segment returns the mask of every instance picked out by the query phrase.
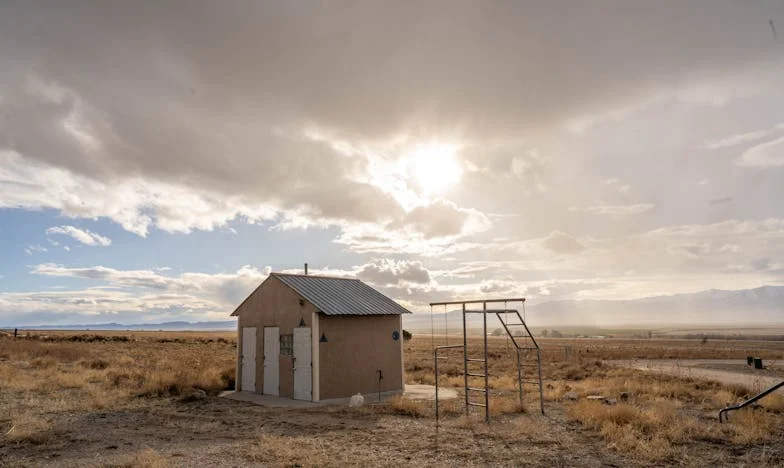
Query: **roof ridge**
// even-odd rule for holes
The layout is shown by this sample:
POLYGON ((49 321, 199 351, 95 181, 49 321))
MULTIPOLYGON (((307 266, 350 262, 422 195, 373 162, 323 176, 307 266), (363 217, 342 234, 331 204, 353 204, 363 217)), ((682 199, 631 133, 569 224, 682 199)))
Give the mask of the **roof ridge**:
POLYGON ((325 275, 311 274, 291 273, 275 272, 271 272, 269 276, 290 276, 310 278, 318 278, 331 279, 351 281, 357 281, 361 282, 361 280, 357 278, 353 277, 345 277, 325 275))

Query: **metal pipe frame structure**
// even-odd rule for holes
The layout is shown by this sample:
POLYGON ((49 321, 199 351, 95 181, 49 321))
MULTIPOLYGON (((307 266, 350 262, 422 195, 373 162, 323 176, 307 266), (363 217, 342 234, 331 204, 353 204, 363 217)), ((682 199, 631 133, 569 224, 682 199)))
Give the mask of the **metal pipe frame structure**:
POLYGON ((524 302, 527 300, 524 298, 510 298, 506 299, 497 299, 479 300, 457 301, 438 302, 434 302, 429 304, 432 308, 434 306, 451 305, 483 304, 497 303, 516 302, 524 302))
POLYGON ((523 406, 523 380, 521 350, 536 350, 537 379, 541 413, 544 414, 543 390, 541 362, 541 350, 530 330, 518 310, 506 308, 506 304, 510 302, 525 302, 525 298, 503 298, 498 299, 438 302, 430 303, 431 309, 435 306, 460 305, 462 309, 463 345, 434 346, 433 353, 434 358, 435 388, 435 407, 436 425, 439 425, 439 405, 438 360, 447 358, 438 356, 440 351, 459 348, 463 348, 464 368, 464 394, 466 415, 470 415, 470 406, 485 407, 485 422, 490 423, 488 345, 487 322, 487 313, 495 314, 501 322, 505 331, 512 341, 516 350, 518 384, 520 407, 523 406), (469 358, 468 353, 466 313, 483 313, 483 359, 469 358), (484 381, 484 389, 469 387, 469 377, 482 377, 484 381), (483 374, 469 372, 469 362, 483 362, 483 374), (471 391, 484 393, 484 403, 475 403, 470 400, 471 391), (507 323, 501 318, 501 314, 512 313, 519 319, 521 323, 507 323), (523 326, 527 335, 519 335, 515 336, 509 328, 510 325, 523 326), (521 347, 514 338, 530 338, 533 346, 521 347), (504 303, 504 309, 488 309, 487 304, 504 303), (482 304, 482 310, 470 310, 465 307, 469 304, 482 304))

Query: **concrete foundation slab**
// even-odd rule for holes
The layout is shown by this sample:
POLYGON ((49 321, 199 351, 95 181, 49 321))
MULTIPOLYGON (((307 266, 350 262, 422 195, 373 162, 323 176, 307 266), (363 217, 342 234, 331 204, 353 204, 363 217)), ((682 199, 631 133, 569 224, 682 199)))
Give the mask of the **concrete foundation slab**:
MULTIPOLYGON (((410 384, 406 386, 402 397, 413 400, 420 400, 435 401, 435 386, 429 385, 410 384)), ((449 388, 443 388, 439 387, 439 401, 444 400, 455 399, 459 396, 456 390, 449 388)))
MULTIPOLYGON (((265 395, 242 391, 226 391, 221 393, 220 397, 264 406, 273 407, 305 408, 332 405, 342 406, 348 405, 350 398, 333 399, 316 402, 297 400, 277 396, 265 395)), ((402 397, 407 399, 416 400, 433 401, 435 397, 435 387, 431 385, 420 385, 412 384, 405 387, 402 397)), ((379 399, 379 394, 375 393, 364 394, 365 404, 372 404, 382 402, 401 394, 400 390, 390 392, 382 392, 379 399)), ((458 398, 458 394, 455 389, 439 388, 439 400, 446 400, 458 398)))
POLYGON ((316 403, 269 395, 263 395, 251 392, 241 391, 225 391, 220 394, 219 397, 270 407, 296 407, 300 408, 317 407, 321 403, 316 403))

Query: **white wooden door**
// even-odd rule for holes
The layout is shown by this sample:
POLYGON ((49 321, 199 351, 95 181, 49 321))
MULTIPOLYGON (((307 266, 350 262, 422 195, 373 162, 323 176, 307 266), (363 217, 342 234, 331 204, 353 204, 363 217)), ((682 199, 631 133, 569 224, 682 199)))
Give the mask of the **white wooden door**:
POLYGON ((312 375, 311 334, 311 329, 303 327, 294 328, 293 339, 294 371, 294 388, 293 399, 312 401, 312 375))
POLYGON ((242 334, 241 370, 241 391, 247 391, 256 392, 255 382, 256 374, 256 327, 242 327, 242 334))
POLYGON ((279 378, 280 374, 279 369, 280 337, 278 327, 264 327, 264 363, 263 386, 263 394, 279 396, 279 378))

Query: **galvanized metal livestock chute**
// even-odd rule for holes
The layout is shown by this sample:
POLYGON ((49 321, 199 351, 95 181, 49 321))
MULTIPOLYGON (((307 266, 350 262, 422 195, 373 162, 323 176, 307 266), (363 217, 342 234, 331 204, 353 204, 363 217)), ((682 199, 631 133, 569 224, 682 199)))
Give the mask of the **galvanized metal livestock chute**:
POLYGON ((525 321, 525 298, 503 298, 499 299, 455 301, 430 303, 431 311, 431 341, 433 349, 435 380, 435 411, 437 424, 439 419, 439 361, 449 359, 444 353, 453 350, 462 350, 463 357, 464 397, 466 415, 470 414, 470 407, 484 408, 486 422, 490 422, 490 401, 488 351, 488 316, 497 318, 500 322, 507 339, 507 345, 512 344, 516 355, 517 385, 521 409, 523 405, 524 384, 533 384, 538 391, 540 411, 544 414, 541 359, 541 349, 525 321), (469 355, 467 318, 468 314, 482 314, 482 348, 481 355, 473 356, 469 355), (447 306, 459 306, 462 319, 462 343, 450 345, 448 341, 449 334, 447 306), (434 338, 433 315, 433 308, 444 306, 445 345, 436 346, 434 338), (519 309, 509 307, 509 303, 521 305, 519 309), (503 304, 503 308, 488 308, 499 304, 503 304), (483 397, 481 401, 476 401, 476 395, 483 397), (477 379, 482 383, 476 386, 477 379))

